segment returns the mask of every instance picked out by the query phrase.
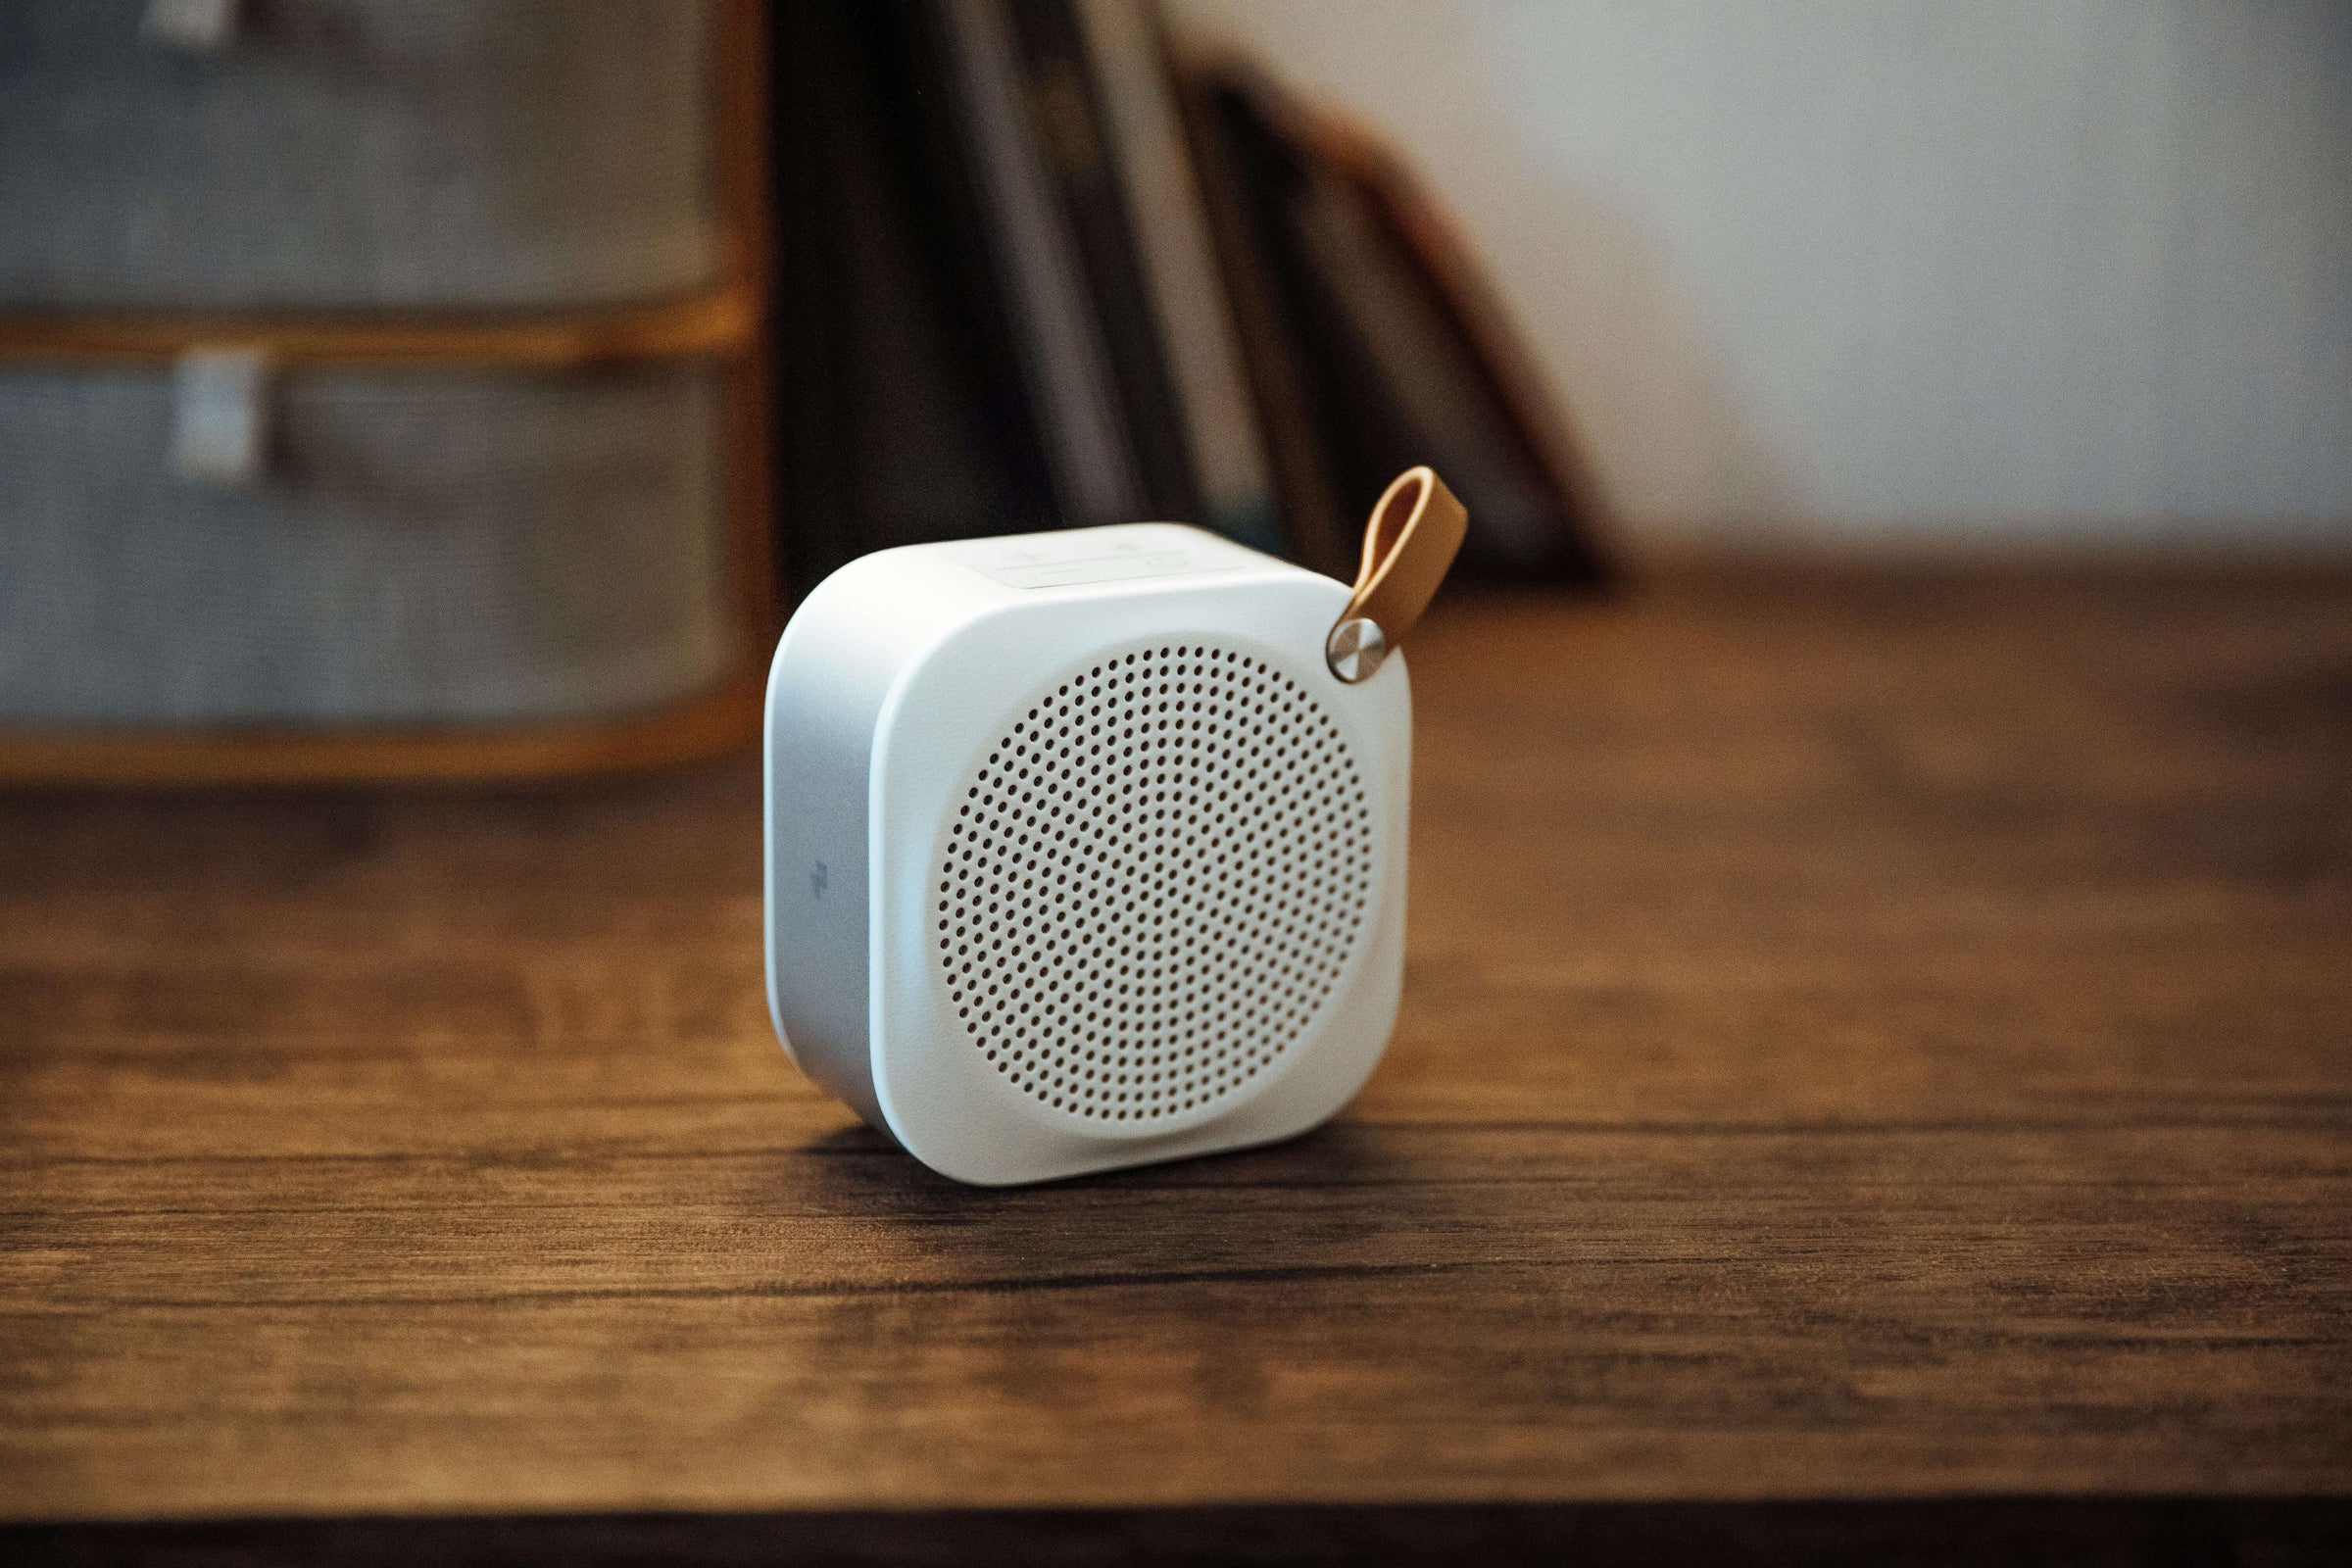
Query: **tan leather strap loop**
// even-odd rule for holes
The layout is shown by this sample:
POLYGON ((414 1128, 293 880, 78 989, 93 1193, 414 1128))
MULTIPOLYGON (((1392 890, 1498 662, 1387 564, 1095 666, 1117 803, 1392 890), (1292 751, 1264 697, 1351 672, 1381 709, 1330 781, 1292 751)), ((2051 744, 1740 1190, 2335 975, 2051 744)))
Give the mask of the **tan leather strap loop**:
POLYGON ((1356 619, 1371 621, 1384 652, 1397 647, 1417 622, 1442 582, 1463 541, 1467 524, 1466 510, 1429 466, 1420 465, 1399 475, 1383 494, 1369 518, 1358 579, 1334 633, 1356 619))

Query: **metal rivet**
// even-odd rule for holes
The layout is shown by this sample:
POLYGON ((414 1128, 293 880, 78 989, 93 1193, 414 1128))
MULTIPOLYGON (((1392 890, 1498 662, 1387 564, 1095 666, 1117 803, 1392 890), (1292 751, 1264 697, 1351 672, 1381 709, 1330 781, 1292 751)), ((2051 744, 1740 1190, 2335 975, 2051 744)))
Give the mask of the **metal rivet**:
POLYGON ((1357 683, 1370 677, 1385 661, 1389 648, 1385 635, 1376 623, 1365 617, 1349 617, 1333 626, 1326 645, 1327 662, 1333 674, 1344 683, 1357 683))

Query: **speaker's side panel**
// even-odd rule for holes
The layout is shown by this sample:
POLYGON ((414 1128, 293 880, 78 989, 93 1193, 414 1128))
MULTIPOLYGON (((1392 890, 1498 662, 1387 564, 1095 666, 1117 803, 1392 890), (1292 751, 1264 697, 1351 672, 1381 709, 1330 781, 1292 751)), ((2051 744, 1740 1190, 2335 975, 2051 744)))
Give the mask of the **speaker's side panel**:
POLYGON ((893 671, 893 662, 862 633, 853 600, 836 578, 812 593, 787 628, 771 667, 765 717, 764 769, 766 979, 771 1015, 785 1049, 801 1069, 879 1127, 867 1059, 867 977, 866 800, 873 716, 893 671))
POLYGON ((870 555, 845 565, 813 590, 797 610, 778 646, 767 692, 764 768, 766 970, 771 1016, 794 1062, 879 1129, 890 1132, 873 1082, 871 1018, 872 844, 870 806, 877 727, 894 688, 923 650, 1005 595, 1005 590, 944 560, 936 547, 909 547, 870 555))

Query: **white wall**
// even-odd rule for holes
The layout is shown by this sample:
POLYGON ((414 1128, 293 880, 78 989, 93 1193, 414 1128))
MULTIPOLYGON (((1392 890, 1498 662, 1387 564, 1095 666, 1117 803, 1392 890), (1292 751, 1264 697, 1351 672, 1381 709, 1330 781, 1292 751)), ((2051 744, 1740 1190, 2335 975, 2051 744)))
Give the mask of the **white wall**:
POLYGON ((1740 538, 1765 532, 1931 540, 1993 531, 2085 542, 2189 533, 2206 540, 2352 544, 2352 4, 2117 0, 1176 0, 1176 21, 1246 44, 1300 89, 1348 108, 1395 138, 1464 224, 1642 534, 1740 538))

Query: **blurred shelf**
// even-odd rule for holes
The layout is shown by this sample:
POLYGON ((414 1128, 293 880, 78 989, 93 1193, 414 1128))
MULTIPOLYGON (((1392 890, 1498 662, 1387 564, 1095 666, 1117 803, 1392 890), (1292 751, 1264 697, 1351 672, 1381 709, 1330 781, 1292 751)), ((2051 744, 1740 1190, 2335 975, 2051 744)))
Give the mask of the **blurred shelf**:
POLYGON ((477 364, 491 366, 572 368, 613 361, 738 353, 757 343, 760 319, 760 292, 750 285, 733 285, 676 302, 556 313, 402 314, 377 312, 240 315, 160 313, 0 315, 0 363, 167 362, 193 346, 256 348, 281 361, 350 364, 477 364))

